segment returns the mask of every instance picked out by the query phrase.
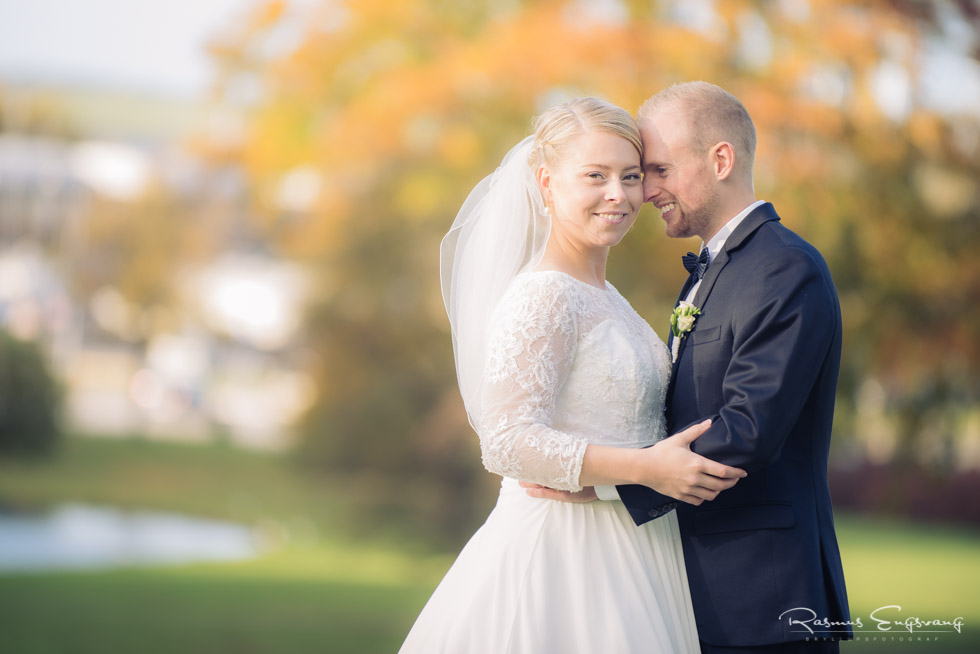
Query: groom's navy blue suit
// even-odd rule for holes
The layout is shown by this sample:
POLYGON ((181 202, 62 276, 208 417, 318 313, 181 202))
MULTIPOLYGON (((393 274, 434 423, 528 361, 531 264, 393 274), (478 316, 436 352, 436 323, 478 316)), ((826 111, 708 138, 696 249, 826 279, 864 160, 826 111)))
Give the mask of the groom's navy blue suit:
MULTIPOLYGON (((681 502, 677 508, 699 637, 707 645, 749 647, 804 640, 811 634, 789 619, 806 620, 810 614, 801 610, 780 617, 786 610, 811 608, 817 619, 840 623, 850 619, 827 479, 828 456, 841 351, 841 319, 838 297, 826 263, 816 249, 781 224, 773 206, 767 203, 753 210, 726 240, 722 252, 710 263, 693 303, 702 310, 693 330, 681 340, 665 407, 670 434, 708 417, 714 423, 691 447, 703 456, 746 470, 749 475, 711 501, 697 507, 681 502)), ((643 486, 619 486, 619 494, 638 525, 666 513, 676 501, 643 486)), ((833 634, 809 621, 814 636, 850 637, 849 626, 831 626, 833 634)), ((680 294, 683 300, 694 281, 691 277, 680 294)))

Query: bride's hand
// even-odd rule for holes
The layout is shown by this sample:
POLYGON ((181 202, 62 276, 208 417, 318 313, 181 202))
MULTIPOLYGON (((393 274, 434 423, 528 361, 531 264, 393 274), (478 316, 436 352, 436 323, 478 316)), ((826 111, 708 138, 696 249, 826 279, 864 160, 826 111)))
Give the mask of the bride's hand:
POLYGON ((520 486, 525 488, 527 495, 532 497, 574 503, 585 503, 594 501, 598 499, 594 487, 590 486, 584 487, 582 491, 574 492, 557 490, 537 484, 529 482, 521 481, 520 486))
POLYGON ((709 429, 711 420, 706 420, 658 442, 654 446, 640 451, 644 458, 641 465, 642 483, 661 493, 694 505, 715 499, 720 492, 734 486, 738 480, 745 477, 747 473, 743 470, 716 462, 692 452, 690 444, 709 429))

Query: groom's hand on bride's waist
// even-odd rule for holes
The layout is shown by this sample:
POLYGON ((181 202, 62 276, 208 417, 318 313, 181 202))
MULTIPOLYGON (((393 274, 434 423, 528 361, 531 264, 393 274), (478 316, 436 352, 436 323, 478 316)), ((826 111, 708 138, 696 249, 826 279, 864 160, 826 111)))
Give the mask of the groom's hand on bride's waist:
POLYGON ((590 486, 584 487, 582 491, 574 492, 557 490, 537 484, 529 482, 521 481, 520 486, 525 488, 527 495, 532 497, 574 503, 585 503, 594 501, 598 499, 594 487, 590 486))

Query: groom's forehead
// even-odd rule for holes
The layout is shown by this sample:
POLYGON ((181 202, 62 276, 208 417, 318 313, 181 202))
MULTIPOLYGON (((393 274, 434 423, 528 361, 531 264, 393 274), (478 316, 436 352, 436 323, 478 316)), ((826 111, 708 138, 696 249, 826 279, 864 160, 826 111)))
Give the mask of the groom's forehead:
POLYGON ((691 151, 688 141, 678 138, 671 138, 667 141, 659 131, 641 131, 643 147, 643 163, 646 167, 658 165, 669 166, 687 158, 691 151))
POLYGON ((679 112, 672 111, 653 113, 640 119, 638 125, 645 148, 648 143, 652 146, 658 146, 662 147, 686 142, 689 129, 689 124, 679 112))
POLYGON ((643 154, 642 161, 646 165, 666 164, 672 157, 670 149, 658 132, 645 132, 641 131, 643 148, 643 154))
POLYGON ((641 137, 644 147, 660 146, 662 147, 665 142, 664 136, 661 130, 656 125, 648 124, 644 127, 641 127, 640 132, 641 137))
POLYGON ((649 120, 640 123, 640 132, 641 138, 645 151, 655 151, 660 152, 667 150, 667 145, 664 132, 664 126, 649 120))

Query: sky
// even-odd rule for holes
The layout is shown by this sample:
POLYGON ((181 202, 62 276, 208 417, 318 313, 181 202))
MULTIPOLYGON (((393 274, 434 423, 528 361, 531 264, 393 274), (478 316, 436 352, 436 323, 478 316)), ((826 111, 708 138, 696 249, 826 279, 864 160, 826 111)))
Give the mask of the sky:
POLYGON ((205 91, 215 73, 204 49, 207 41, 252 6, 250 0, 0 0, 0 78, 14 81, 82 85, 129 89, 178 98, 193 99, 205 91))
MULTIPOLYGON (((45 84, 63 84, 115 88, 192 100, 202 96, 215 73, 205 50, 206 43, 228 25, 234 24, 253 4, 253 0, 0 0, 0 80, 45 84)), ((956 54, 969 48, 969 30, 951 20, 949 41, 929 47, 920 81, 928 108, 941 111, 980 112, 980 64, 956 54)), ((887 105, 897 112, 904 111, 908 80, 887 66, 877 83, 887 105)), ((711 4, 702 2, 680 6, 693 7, 711 4)))

